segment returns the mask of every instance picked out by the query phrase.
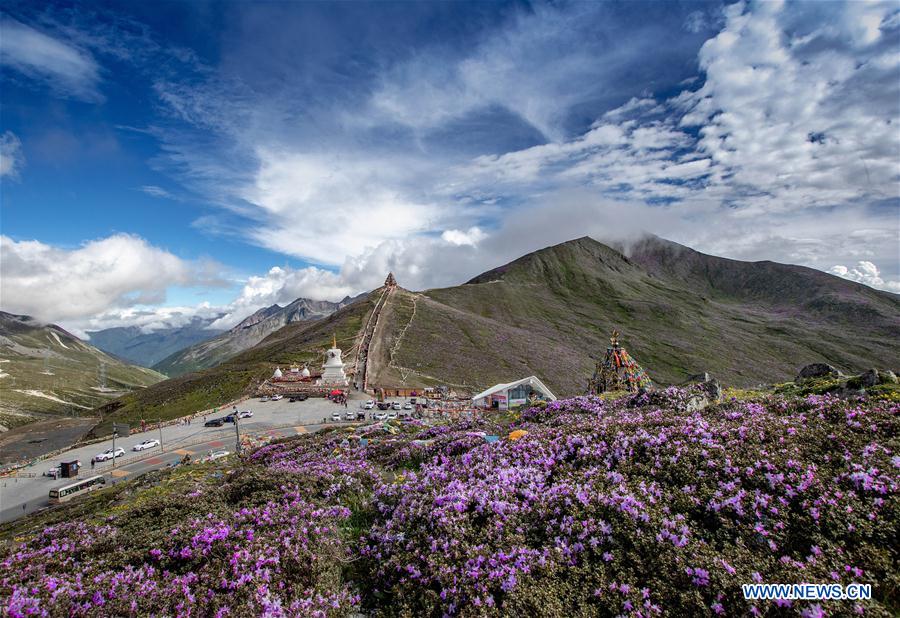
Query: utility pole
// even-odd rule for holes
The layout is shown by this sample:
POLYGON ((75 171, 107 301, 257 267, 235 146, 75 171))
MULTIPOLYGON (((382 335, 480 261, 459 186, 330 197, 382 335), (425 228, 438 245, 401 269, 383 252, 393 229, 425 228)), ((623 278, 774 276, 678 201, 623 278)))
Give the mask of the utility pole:
POLYGON ((112 448, 113 452, 112 461, 112 468, 114 471, 116 464, 116 449, 115 442, 117 435, 117 430, 114 423, 114 428, 112 442, 112 448))
POLYGON ((163 437, 162 430, 161 419, 162 418, 158 419, 158 426, 160 438, 160 450, 162 453, 163 449, 163 437))
POLYGON ((234 418, 234 422, 236 433, 236 452, 239 456, 241 452, 241 447, 239 425, 239 415, 236 405, 233 409, 234 418))

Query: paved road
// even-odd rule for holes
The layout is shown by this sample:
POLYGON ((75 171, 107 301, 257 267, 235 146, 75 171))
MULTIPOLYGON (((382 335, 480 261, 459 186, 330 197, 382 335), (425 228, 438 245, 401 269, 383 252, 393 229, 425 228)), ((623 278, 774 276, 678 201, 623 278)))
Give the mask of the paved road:
MULTIPOLYGON (((204 428, 202 419, 196 419, 189 425, 174 425, 162 428, 162 449, 156 448, 137 453, 131 450, 134 445, 146 439, 160 439, 160 432, 157 428, 116 440, 116 448, 125 448, 126 454, 115 462, 97 463, 92 474, 104 473, 113 482, 178 462, 187 453, 194 459, 212 449, 235 450, 236 436, 234 424, 226 424, 220 428, 204 428)), ((41 474, 64 461, 80 460, 84 466, 78 475, 83 478, 91 475, 90 461, 92 457, 112 447, 112 439, 107 441, 73 449, 61 455, 46 459, 19 472, 36 475, 32 478, 0 478, 0 522, 10 521, 48 505, 48 494, 51 489, 64 485, 69 479, 52 479, 41 474)), ((324 420, 330 421, 333 412, 346 413, 345 408, 321 397, 292 403, 286 399, 275 402, 246 401, 238 409, 254 411, 253 417, 239 421, 241 434, 255 435, 290 436, 320 429, 324 420)), ((350 400, 347 410, 358 410, 361 400, 350 400)), ((217 416, 224 416, 228 411, 224 411, 217 416)))

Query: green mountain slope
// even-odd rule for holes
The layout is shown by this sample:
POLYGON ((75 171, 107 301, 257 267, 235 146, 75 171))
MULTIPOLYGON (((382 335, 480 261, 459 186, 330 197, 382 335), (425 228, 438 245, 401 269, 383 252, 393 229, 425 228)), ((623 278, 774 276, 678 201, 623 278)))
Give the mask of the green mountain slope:
POLYGON ((384 312, 387 319, 373 355, 378 361, 371 370, 373 384, 418 386, 440 381, 476 389, 531 374, 539 375, 558 395, 582 393, 596 357, 604 352, 611 330, 620 329, 625 345, 658 383, 681 383, 689 373, 709 371, 727 383, 740 386, 789 380, 807 362, 826 361, 853 372, 873 366, 890 367, 900 358, 900 298, 811 269, 768 262, 750 263, 709 256, 661 239, 650 237, 632 248, 631 256, 589 238, 582 238, 536 252, 474 278, 465 285, 413 294, 399 290, 384 312))
POLYGON ((82 415, 110 400, 129 392, 161 381, 166 377, 147 368, 130 365, 93 347, 55 325, 42 325, 27 317, 0 312, 0 418, 0 424, 9 427, 22 424, 47 415, 66 414, 82 415), (105 371, 105 388, 101 385, 105 371))

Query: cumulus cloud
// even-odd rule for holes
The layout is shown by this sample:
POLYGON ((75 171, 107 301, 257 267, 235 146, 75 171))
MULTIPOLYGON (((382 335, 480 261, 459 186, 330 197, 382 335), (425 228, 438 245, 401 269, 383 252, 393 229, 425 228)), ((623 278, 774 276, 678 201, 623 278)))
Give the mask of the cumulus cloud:
POLYGON ((51 36, 5 15, 0 22, 0 61, 5 66, 56 91, 63 96, 90 102, 101 102, 104 98, 99 89, 101 74, 100 66, 89 52, 65 41, 51 36))
POLYGON ((261 166, 252 183, 243 190, 243 200, 259 207, 261 212, 255 215, 265 224, 250 233, 258 244, 279 252, 305 258, 320 264, 336 265, 362 248, 391 239, 409 238, 416 234, 430 229, 439 213, 433 204, 416 200, 401 189, 412 170, 399 165, 387 165, 375 161, 315 157, 293 152, 277 152, 261 150, 258 154, 261 166))
POLYGON ((446 230, 442 233, 441 238, 450 244, 457 246, 465 245, 474 246, 476 245, 487 236, 479 227, 472 227, 467 230, 446 230))
POLYGON ((24 166, 25 160, 21 147, 21 143, 18 137, 12 131, 5 131, 0 138, 0 178, 17 179, 22 168, 24 166))
POLYGON ((882 278, 878 267, 872 262, 863 260, 858 262, 856 266, 849 268, 843 265, 836 265, 828 270, 831 274, 872 287, 900 293, 900 281, 886 281, 882 278))
POLYGON ((169 286, 219 285, 216 264, 186 261, 135 236, 119 234, 98 240, 87 242, 75 249, 60 248, 37 241, 17 241, 5 236, 0 237, 0 254, 2 265, 0 288, 3 311, 30 315, 41 321, 57 321, 75 323, 116 309, 163 303, 169 286))

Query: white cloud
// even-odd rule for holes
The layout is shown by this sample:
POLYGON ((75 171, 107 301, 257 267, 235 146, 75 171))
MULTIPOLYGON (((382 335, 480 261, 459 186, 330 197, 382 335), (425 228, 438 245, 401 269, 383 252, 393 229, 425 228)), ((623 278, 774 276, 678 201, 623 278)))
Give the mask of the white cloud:
POLYGON ((90 53, 66 42, 53 37, 9 17, 3 17, 0 21, 0 63, 32 79, 39 81, 64 96, 91 102, 101 102, 104 98, 98 89, 100 80, 100 67, 90 53))
POLYGON ((4 311, 30 315, 41 321, 76 323, 113 310, 137 306, 163 303, 169 286, 218 285, 216 266, 210 263, 186 261, 135 236, 121 234, 88 242, 75 249, 58 248, 38 241, 17 241, 5 236, 0 237, 0 254, 2 265, 2 278, 0 282, 0 300, 4 311))
POLYGON ((25 160, 21 147, 21 143, 18 137, 12 131, 5 131, 0 138, 0 178, 17 179, 22 168, 24 166, 25 160))
POLYGON ((472 227, 465 231, 453 229, 444 231, 441 236, 442 239, 450 244, 457 246, 465 245, 474 246, 476 245, 487 236, 479 227, 472 227))
POLYGON ((852 268, 842 265, 836 265, 828 270, 831 274, 872 287, 889 291, 900 293, 900 280, 886 281, 882 278, 878 267, 872 262, 863 260, 858 262, 856 266, 852 268))
POLYGON ((403 189, 403 184, 409 181, 417 166, 411 162, 409 167, 372 160, 357 160, 335 157, 317 157, 296 152, 280 152, 261 149, 258 153, 259 169, 252 183, 241 193, 245 201, 258 207, 260 211, 256 216, 264 223, 250 233, 251 237, 259 244, 279 252, 305 258, 320 264, 338 265, 347 257, 386 240, 409 238, 434 227, 439 211, 431 203, 414 201, 403 189))
POLYGON ((163 188, 155 185, 144 185, 139 188, 139 190, 148 195, 155 197, 166 199, 176 199, 170 192, 163 188))
POLYGON ((94 331, 118 327, 138 327, 144 333, 149 333, 164 329, 177 328, 191 324, 193 320, 200 319, 210 323, 223 315, 223 309, 211 306, 207 301, 194 306, 139 306, 108 310, 100 314, 83 319, 63 322, 62 325, 74 334, 88 339, 87 331, 94 331))

